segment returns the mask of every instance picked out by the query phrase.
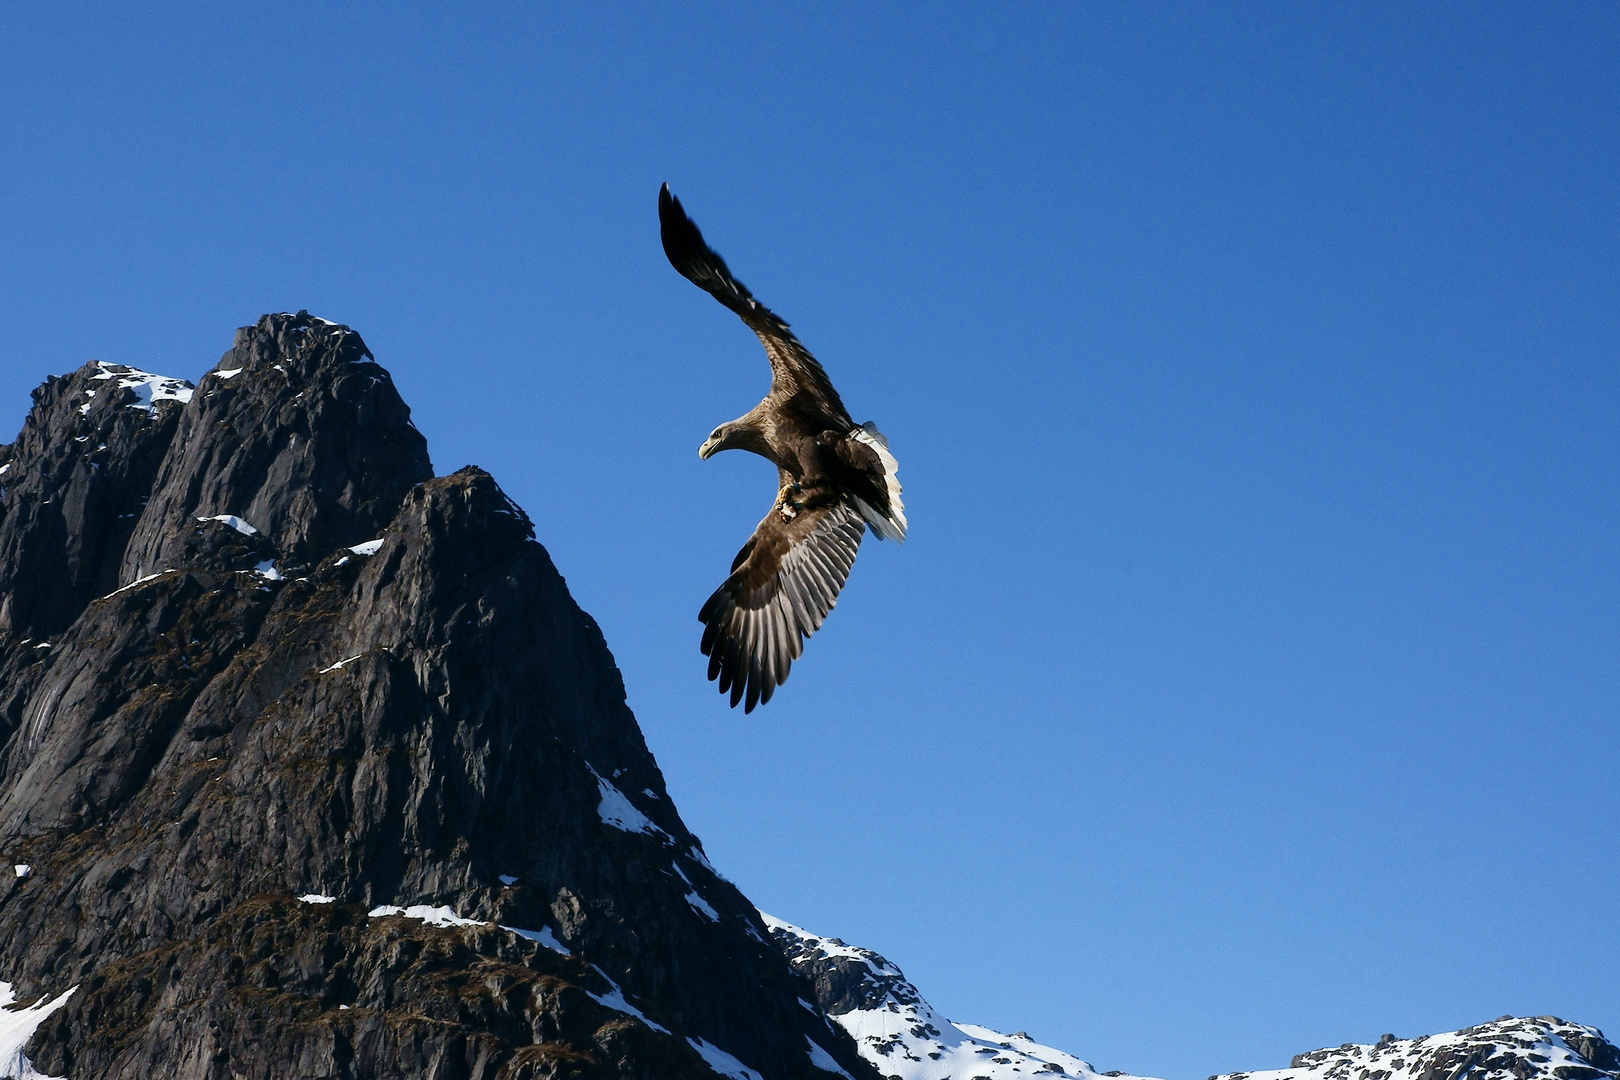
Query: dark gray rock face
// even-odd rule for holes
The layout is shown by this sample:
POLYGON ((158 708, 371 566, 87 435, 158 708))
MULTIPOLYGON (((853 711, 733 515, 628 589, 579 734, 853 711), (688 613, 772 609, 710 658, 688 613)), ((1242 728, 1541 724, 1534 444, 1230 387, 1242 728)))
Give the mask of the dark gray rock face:
MULTIPOLYGON (((180 412, 173 397, 143 406, 139 384, 119 365, 90 364, 70 375, 51 378, 33 393, 35 405, 15 443, 0 450, 0 637, 41 642, 66 628, 93 598, 115 589, 123 552, 143 510, 155 475, 173 439, 180 412)), ((190 394, 189 384, 176 382, 170 393, 190 394)))
POLYGON ((42 386, 22 435, 0 458, 0 858, 0 974, 27 1001, 77 988, 37 1029, 26 1050, 38 1070, 68 1077, 707 1077, 722 1053, 771 1079, 833 1076, 812 1064, 812 1043, 855 1077, 874 1076, 842 1031, 798 1004, 813 992, 785 961, 750 902, 712 869, 671 803, 598 627, 574 602, 523 512, 475 467, 438 479, 394 385, 354 332, 301 314, 264 316, 196 387, 131 382, 140 374, 96 364, 42 386))
POLYGON ((179 410, 174 441, 184 452, 167 456, 155 482, 151 513, 143 515, 124 553, 121 572, 126 581, 185 562, 190 535, 177 524, 200 516, 237 515, 252 523, 294 570, 304 567, 338 548, 371 539, 388 523, 406 491, 433 475, 424 438, 410 425, 409 412, 385 370, 375 363, 359 335, 345 327, 306 317, 270 316, 239 332, 234 346, 204 380, 189 408, 179 410))

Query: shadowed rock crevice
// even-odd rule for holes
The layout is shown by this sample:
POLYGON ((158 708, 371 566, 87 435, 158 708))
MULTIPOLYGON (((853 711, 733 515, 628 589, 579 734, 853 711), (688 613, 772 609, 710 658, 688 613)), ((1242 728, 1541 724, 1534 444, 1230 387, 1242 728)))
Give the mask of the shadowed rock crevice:
POLYGON ((0 858, 32 868, 26 877, 0 877, 0 974, 25 1001, 78 989, 40 1024, 26 1049, 39 1070, 74 1077, 696 1077, 713 1075, 696 1047, 720 1050, 769 1078, 828 1077, 810 1061, 812 1041, 855 1077, 873 1076, 843 1032, 797 1003, 808 995, 747 899, 713 871, 673 806, 625 698, 624 684, 595 622, 577 607, 525 514, 478 468, 433 479, 425 447, 390 379, 351 330, 300 314, 264 316, 196 387, 171 380, 169 394, 84 391, 135 378, 95 364, 42 387, 21 438, 0 450, 0 613, 0 858))

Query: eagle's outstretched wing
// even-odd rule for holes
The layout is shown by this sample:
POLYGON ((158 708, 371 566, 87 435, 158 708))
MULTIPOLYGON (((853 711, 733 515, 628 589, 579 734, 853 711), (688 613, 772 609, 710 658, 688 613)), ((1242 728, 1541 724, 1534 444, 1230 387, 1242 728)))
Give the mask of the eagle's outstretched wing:
POLYGON ((734 559, 731 576, 704 604, 698 616, 705 626, 700 649, 709 657, 708 679, 719 681, 719 691, 729 694, 732 707, 746 698, 745 712, 770 699, 776 687, 787 680, 791 663, 800 656, 804 640, 816 631, 834 605, 852 567, 865 530, 861 512, 843 500, 801 512, 786 522, 775 505, 734 559))
POLYGON ((660 190, 659 211, 662 243, 667 257, 676 270, 734 312, 757 334, 769 358, 773 374, 770 398, 782 403, 805 394, 811 397, 839 426, 841 434, 855 426, 822 366, 797 339, 785 321, 758 302, 744 284, 733 277, 721 256, 706 244, 700 232, 666 184, 660 190))

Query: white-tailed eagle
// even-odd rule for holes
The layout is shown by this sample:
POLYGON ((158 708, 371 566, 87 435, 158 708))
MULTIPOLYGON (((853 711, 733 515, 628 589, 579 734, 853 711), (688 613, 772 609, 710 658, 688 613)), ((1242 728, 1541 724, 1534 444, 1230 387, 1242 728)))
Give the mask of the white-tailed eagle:
POLYGON ((785 322, 758 302, 711 248, 665 184, 659 195, 662 247, 674 268, 738 315, 761 340, 773 371, 770 392, 741 418, 717 426, 698 451, 702 459, 726 449, 743 449, 762 455, 778 467, 780 484, 773 505, 733 561, 731 574, 703 605, 701 651, 709 657, 708 674, 734 706, 743 701, 746 713, 770 698, 838 599, 868 524, 879 537, 903 541, 907 527, 895 460, 874 424, 855 424, 819 362, 801 344, 785 322))

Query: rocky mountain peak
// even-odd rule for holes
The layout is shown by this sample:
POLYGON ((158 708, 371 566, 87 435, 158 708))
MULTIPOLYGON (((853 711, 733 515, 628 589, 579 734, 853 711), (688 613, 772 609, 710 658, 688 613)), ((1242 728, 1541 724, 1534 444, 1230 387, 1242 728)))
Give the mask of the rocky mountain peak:
POLYGON ((0 454, 0 761, 0 858, 27 871, 0 877, 0 987, 36 1004, 15 1047, 0 1024, 0 1058, 14 1049, 47 1073, 76 1077, 427 1076, 454 1077, 871 1075, 845 1034, 799 1003, 810 991, 787 965, 751 904, 712 868, 676 810, 625 700, 624 684, 595 622, 577 607, 525 515, 480 468, 432 478, 425 446, 391 380, 352 330, 300 314, 262 317, 197 385, 98 363, 42 387, 21 437, 0 454))
POLYGON ((195 565, 209 542, 182 524, 226 514, 251 523, 279 566, 296 571, 339 547, 368 540, 389 521, 407 491, 433 475, 427 449, 389 375, 353 330, 302 313, 269 315, 238 331, 233 347, 203 379, 188 408, 181 409, 173 442, 181 452, 169 455, 154 483, 154 494, 123 556, 119 574, 125 582, 178 564, 195 565))

